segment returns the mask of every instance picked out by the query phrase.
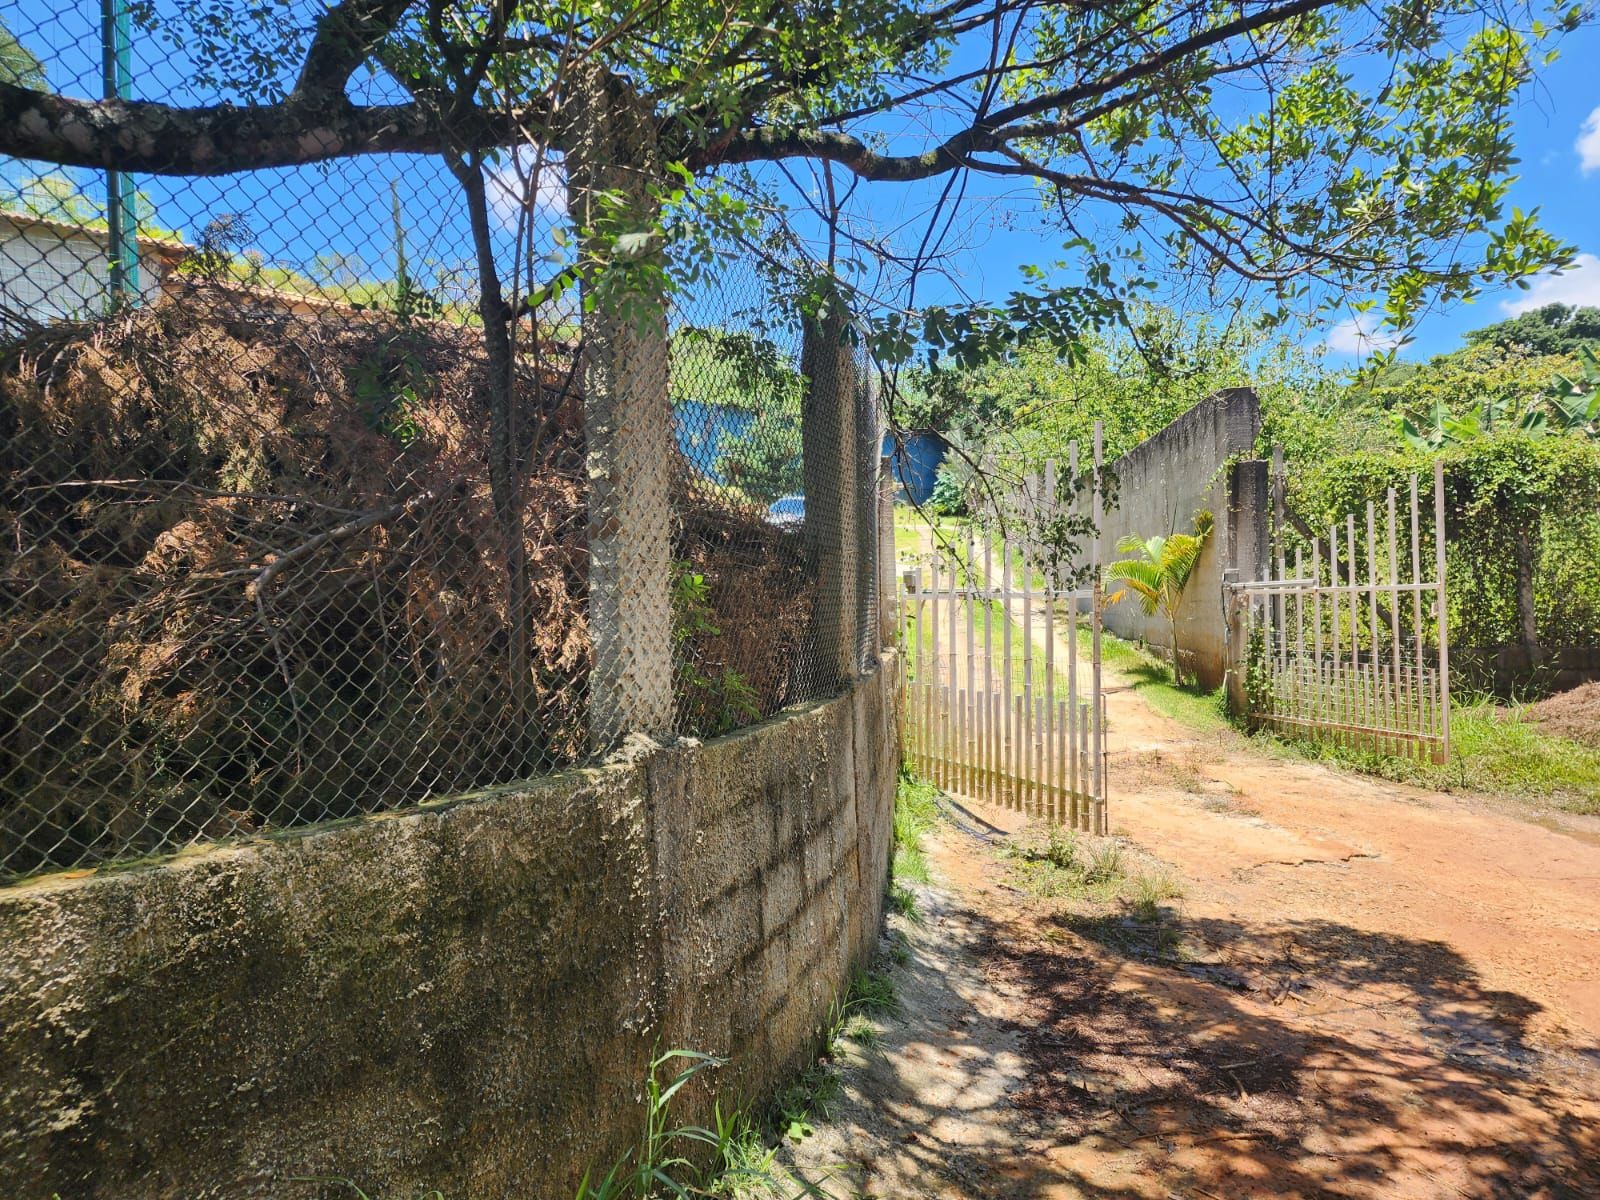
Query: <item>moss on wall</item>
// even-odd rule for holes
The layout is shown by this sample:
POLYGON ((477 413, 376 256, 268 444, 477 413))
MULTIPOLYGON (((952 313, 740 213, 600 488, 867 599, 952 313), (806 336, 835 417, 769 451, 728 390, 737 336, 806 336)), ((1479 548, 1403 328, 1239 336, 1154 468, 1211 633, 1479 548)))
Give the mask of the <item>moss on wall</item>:
POLYGON ((346 1176, 387 1197, 438 1187, 454 1200, 569 1196, 584 1166, 609 1161, 636 1132, 640 1081, 653 1046, 686 1046, 730 1056, 717 1088, 757 1096, 807 1057, 829 1004, 873 941, 887 867, 895 769, 898 666, 891 660, 844 695, 707 744, 636 748, 610 764, 421 810, 208 850, 139 869, 46 878, 0 893, 0 1196, 67 1200, 317 1195, 295 1176, 346 1176))

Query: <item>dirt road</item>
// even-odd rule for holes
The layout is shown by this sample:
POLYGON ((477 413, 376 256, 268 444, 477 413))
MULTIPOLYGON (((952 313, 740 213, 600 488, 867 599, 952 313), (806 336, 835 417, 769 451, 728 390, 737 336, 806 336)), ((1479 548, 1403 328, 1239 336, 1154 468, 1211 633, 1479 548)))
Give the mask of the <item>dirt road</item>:
POLYGON ((1038 898, 1022 889, 1001 849, 1021 823, 1014 814, 970 808, 929 847, 937 884, 923 895, 924 921, 906 926, 897 977, 906 1015, 887 1024, 881 1045, 845 1073, 845 1097, 795 1157, 836 1196, 1223 1198, 1268 1197, 1600 1197, 1600 822, 1542 825, 1513 810, 1269 757, 1233 733, 1199 735, 1151 711, 1133 691, 1112 694, 1112 827, 1180 879, 1185 893, 1152 922, 1115 905, 1038 898))

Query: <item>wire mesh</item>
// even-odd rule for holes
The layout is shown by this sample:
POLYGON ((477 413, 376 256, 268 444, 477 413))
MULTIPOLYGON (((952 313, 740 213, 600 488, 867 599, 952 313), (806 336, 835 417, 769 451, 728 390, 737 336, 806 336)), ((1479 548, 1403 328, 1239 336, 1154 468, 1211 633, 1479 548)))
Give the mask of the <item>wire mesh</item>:
MULTIPOLYGON (((803 330, 795 305, 736 253, 648 321, 583 310, 578 293, 544 286, 572 262, 569 181, 560 158, 525 146, 490 161, 483 174, 496 276, 512 321, 510 386, 498 393, 463 178, 441 157, 386 154, 210 177, 123 175, 0 158, 0 879, 386 809, 519 780, 606 752, 629 729, 711 737, 843 683, 828 631, 850 629, 856 670, 875 657, 877 412, 863 370, 850 371, 840 454, 805 462, 805 427, 820 391, 801 373, 803 330), (661 408, 657 441, 632 439, 642 391, 661 408), (850 490, 855 503, 814 503, 819 479, 850 490), (630 690, 669 697, 658 723, 630 690), (852 590, 827 599, 847 557, 852 590)), ((185 103, 244 102, 283 83, 156 19, 127 26, 122 78, 105 75, 100 5, 0 2, 0 70, 7 82, 78 95, 120 94, 185 103)), ((302 31, 318 11, 285 5, 240 16, 302 31)), ((379 101, 396 90, 380 71, 360 85, 379 101)))

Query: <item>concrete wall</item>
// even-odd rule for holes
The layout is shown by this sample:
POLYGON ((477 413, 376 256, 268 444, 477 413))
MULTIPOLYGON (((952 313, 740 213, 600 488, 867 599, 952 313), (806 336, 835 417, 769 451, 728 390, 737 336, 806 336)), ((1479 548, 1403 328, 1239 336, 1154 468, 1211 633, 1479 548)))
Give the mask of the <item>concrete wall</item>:
POLYGON ((829 1005, 874 944, 889 861, 897 746, 898 663, 891 658, 845 694, 704 745, 637 748, 609 765, 420 809, 202 851, 141 869, 41 879, 0 893, 0 1196, 22 1200, 288 1197, 351 1193, 291 1177, 348 1177, 382 1200, 439 1188, 449 1200, 567 1200, 584 1166, 605 1165, 637 1135, 640 1087, 653 1048, 693 1048, 731 1056, 713 1083, 719 1093, 758 1097, 810 1058, 829 1005))
MULTIPOLYGON (((1124 557, 1115 548, 1124 535, 1143 537, 1192 531, 1196 513, 1210 510, 1217 523, 1183 598, 1177 620, 1184 661, 1208 688, 1220 685, 1226 672, 1228 635, 1222 585, 1224 572, 1232 567, 1255 579, 1265 563, 1267 502, 1262 465, 1246 466, 1239 462, 1251 454, 1262 425, 1258 399, 1250 388, 1226 389, 1200 403, 1150 439, 1110 465, 1117 489, 1114 506, 1108 506, 1102 530, 1102 562, 1124 557)), ((1105 625, 1117 635, 1169 647, 1172 629, 1164 616, 1145 617, 1136 599, 1129 598, 1107 609, 1105 625)))

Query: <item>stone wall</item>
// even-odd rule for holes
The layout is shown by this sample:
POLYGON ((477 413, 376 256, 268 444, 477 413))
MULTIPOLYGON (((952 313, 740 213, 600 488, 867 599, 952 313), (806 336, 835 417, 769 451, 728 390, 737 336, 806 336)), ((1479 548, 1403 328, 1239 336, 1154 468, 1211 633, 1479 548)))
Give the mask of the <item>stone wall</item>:
MULTIPOLYGON (((43 879, 0 892, 0 1195, 23 1200, 286 1198, 351 1193, 294 1177, 347 1177, 381 1200, 437 1188, 450 1200, 567 1200, 585 1166, 606 1166, 637 1134, 641 1085, 653 1049, 695 1048, 731 1058, 710 1084, 723 1096, 760 1097, 811 1057, 830 1005, 874 944, 889 860, 898 747, 898 664, 892 657, 844 694, 704 745, 635 746, 608 765, 409 811, 198 851, 150 866, 43 879)), ((684 1115, 704 1106, 711 1088, 698 1089, 684 1115)))
MULTIPOLYGON (((1215 393, 1110 466, 1117 490, 1102 527, 1101 561, 1109 562, 1123 556, 1115 549, 1122 536, 1147 537, 1192 532, 1197 513, 1211 511, 1216 525, 1183 597, 1176 620, 1185 663, 1208 688, 1222 683, 1228 663, 1228 630, 1222 578, 1228 569, 1241 570, 1243 578, 1257 578, 1265 568, 1268 512, 1264 464, 1244 461, 1253 451, 1261 426, 1259 402, 1252 389, 1236 388, 1215 393)), ((1134 597, 1109 607, 1104 618, 1107 628, 1123 638, 1148 641, 1162 648, 1171 646, 1171 624, 1161 615, 1146 617, 1134 597)))

